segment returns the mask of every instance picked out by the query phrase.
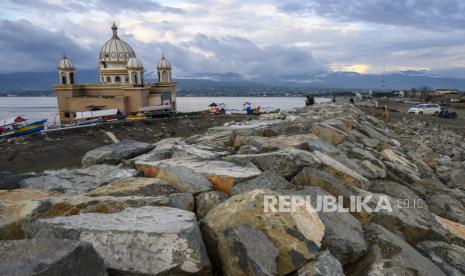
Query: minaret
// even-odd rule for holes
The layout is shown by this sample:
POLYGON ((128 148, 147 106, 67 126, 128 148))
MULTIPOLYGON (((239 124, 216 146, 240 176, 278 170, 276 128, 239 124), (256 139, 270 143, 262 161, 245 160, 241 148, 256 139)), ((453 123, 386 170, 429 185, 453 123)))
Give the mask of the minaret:
POLYGON ((60 84, 65 85, 70 85, 75 84, 75 68, 71 61, 63 53, 63 56, 58 62, 57 66, 59 77, 60 84))
POLYGON ((144 79, 143 81, 143 76, 144 70, 142 62, 138 59, 138 58, 134 57, 128 60, 127 67, 129 79, 129 84, 136 85, 143 85, 144 79))
POLYGON ((170 83, 171 81, 171 66, 168 60, 163 55, 161 59, 159 61, 157 66, 158 74, 158 78, 159 82, 164 83, 170 83))

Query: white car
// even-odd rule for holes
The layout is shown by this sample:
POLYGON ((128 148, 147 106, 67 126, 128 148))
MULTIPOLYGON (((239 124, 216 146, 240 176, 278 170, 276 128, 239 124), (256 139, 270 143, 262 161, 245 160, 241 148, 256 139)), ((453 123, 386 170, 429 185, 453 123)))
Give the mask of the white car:
POLYGON ((418 104, 408 110, 409 115, 410 114, 412 113, 418 115, 424 115, 422 114, 429 115, 438 115, 441 110, 441 106, 437 104, 418 104))

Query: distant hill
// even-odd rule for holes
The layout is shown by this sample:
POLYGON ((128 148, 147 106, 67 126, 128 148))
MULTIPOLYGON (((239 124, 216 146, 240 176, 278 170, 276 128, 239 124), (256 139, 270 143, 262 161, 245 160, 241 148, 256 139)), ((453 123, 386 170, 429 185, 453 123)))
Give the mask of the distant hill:
MULTIPOLYGON (((232 89, 236 87, 240 89, 275 88, 283 87, 290 88, 352 89, 379 89, 381 82, 381 76, 370 74, 362 74, 351 72, 314 72, 316 73, 287 76, 276 78, 267 78, 247 80, 235 73, 217 74, 196 74, 188 78, 177 78, 178 88, 182 90, 197 90, 201 89, 205 91, 225 88, 232 89)), ((412 87, 427 86, 433 88, 454 88, 465 90, 465 79, 441 77, 430 75, 422 71, 408 71, 404 72, 385 74, 385 89, 408 89, 412 87)), ((43 90, 51 90, 51 86, 58 81, 57 72, 23 72, 19 73, 0 74, 0 91, 43 90)), ((77 81, 81 83, 90 83, 98 81, 98 74, 96 70, 77 70, 76 75, 77 81)))

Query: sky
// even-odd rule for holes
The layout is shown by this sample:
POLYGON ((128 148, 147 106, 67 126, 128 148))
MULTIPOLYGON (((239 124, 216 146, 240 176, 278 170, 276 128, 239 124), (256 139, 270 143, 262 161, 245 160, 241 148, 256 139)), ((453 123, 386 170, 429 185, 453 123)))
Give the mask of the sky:
POLYGON ((0 0, 0 73, 40 71, 54 71, 59 58, 65 53, 79 70, 96 68, 99 51, 104 42, 111 38, 111 26, 114 21, 117 25, 120 38, 129 43, 143 63, 146 71, 155 71, 156 63, 163 53, 174 67, 173 74, 178 77, 200 76, 207 74, 222 74, 232 72, 248 79, 264 77, 285 79, 323 71, 348 71, 369 74, 379 74, 384 71, 428 70, 442 76, 465 78, 465 0, 313 0, 263 1, 255 0, 241 1, 117 0, 0 0))

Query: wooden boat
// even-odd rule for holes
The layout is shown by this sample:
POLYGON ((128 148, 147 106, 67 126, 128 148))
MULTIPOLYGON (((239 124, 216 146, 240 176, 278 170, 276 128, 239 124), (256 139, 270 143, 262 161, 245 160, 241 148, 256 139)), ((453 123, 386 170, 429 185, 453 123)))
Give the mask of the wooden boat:
POLYGON ((19 115, 18 117, 9 119, 2 122, 0 122, 2 126, 0 126, 0 139, 5 139, 22 136, 43 131, 45 127, 46 119, 36 121, 28 123, 27 120, 22 118, 19 115))

